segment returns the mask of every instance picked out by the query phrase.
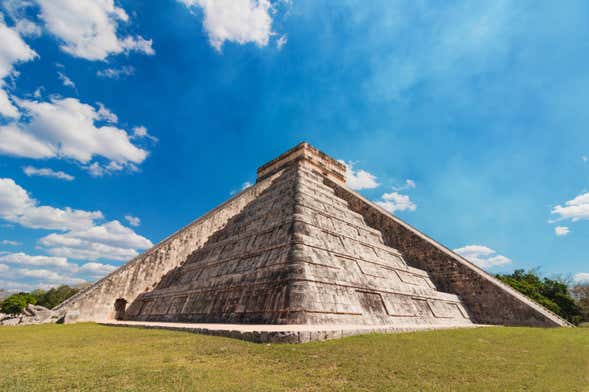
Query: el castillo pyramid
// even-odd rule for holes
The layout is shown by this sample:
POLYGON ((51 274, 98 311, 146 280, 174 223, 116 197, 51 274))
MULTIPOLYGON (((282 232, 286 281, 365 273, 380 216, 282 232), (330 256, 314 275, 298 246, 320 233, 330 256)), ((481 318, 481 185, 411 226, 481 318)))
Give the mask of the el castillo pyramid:
POLYGON ((457 327, 485 324, 553 327, 568 326, 568 322, 499 281, 466 260, 345 186, 345 166, 307 143, 302 143, 257 169, 257 183, 206 214, 59 306, 65 322, 122 320, 139 324, 169 325, 192 324, 197 331, 206 331, 205 325, 217 323, 227 335, 258 341, 307 341, 318 337, 334 337, 366 331, 386 331, 457 327), (257 333, 253 327, 241 334, 231 331, 232 327, 222 328, 224 324, 259 325, 275 325, 277 333, 257 333))

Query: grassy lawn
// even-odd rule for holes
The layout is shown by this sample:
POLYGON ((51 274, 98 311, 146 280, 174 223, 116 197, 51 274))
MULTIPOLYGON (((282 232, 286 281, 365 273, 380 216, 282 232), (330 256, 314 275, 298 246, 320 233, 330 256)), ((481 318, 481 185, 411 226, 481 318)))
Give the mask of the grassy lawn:
POLYGON ((107 327, 91 324, 0 327, 0 390, 82 390, 95 391, 130 390, 289 390, 417 390, 462 390, 589 391, 589 330, 584 328, 568 329, 491 328, 425 332, 385 335, 366 335, 331 341, 296 345, 262 345, 224 338, 199 335, 183 332, 107 327))

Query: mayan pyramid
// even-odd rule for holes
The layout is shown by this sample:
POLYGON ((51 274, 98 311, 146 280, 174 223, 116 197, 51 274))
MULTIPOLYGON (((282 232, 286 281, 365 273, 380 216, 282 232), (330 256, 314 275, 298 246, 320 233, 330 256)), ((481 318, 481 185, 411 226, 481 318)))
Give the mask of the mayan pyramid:
POLYGON ((419 327, 442 327, 484 324, 545 326, 566 326, 567 322, 514 290, 345 186, 345 166, 307 143, 302 143, 258 169, 257 183, 185 227, 87 289, 60 305, 65 322, 86 321, 130 320, 152 322, 274 324, 285 325, 357 325, 419 327))

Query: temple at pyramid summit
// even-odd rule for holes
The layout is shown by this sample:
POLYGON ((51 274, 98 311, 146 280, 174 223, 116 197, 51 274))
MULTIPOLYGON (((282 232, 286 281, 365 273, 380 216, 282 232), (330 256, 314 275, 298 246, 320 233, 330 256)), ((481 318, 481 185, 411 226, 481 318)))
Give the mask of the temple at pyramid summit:
POLYGON ((255 341, 300 342, 378 331, 386 332, 493 325, 553 327, 570 325, 567 321, 504 284, 463 258, 345 186, 346 166, 307 143, 302 143, 258 168, 256 183, 164 240, 101 280, 64 302, 56 309, 63 314, 64 322, 94 321, 103 323, 177 328, 235 337, 255 341))

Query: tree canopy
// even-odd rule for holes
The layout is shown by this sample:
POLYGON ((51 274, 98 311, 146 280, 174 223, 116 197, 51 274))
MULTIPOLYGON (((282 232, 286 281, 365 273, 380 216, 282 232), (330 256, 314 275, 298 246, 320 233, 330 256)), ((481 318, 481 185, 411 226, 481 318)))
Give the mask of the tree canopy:
POLYGON ((518 269, 511 274, 496 275, 498 279, 509 285, 570 322, 577 324, 584 320, 580 307, 572 296, 566 283, 555 279, 551 279, 546 277, 542 278, 534 271, 526 271, 522 269, 518 269))
POLYGON ((69 287, 71 286, 64 285, 50 289, 46 291, 39 289, 34 290, 30 293, 23 292, 11 295, 2 301, 0 306, 0 310, 2 313, 13 314, 18 314, 29 304, 36 304, 51 309, 75 294, 79 291, 79 288, 69 287))

